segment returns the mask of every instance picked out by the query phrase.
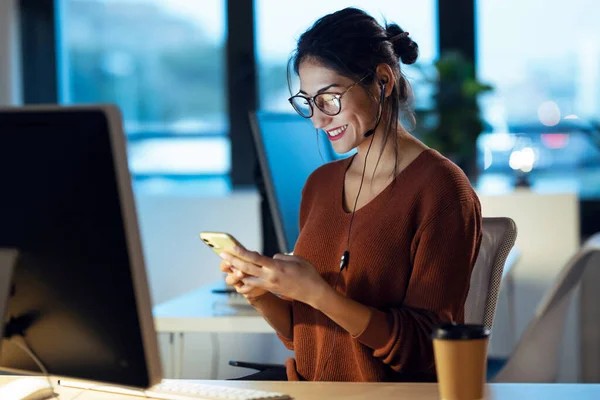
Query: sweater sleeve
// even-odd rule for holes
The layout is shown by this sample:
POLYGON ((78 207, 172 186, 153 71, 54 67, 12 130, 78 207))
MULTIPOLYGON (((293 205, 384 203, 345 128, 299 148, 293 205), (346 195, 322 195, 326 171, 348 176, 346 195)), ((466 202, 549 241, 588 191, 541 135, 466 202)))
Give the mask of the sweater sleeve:
MULTIPOLYGON (((263 314, 271 312, 278 312, 273 306, 272 300, 274 300, 273 296, 268 292, 248 301, 255 308, 260 309, 263 314)), ((275 332, 287 349, 293 350, 293 338, 289 338, 284 335, 278 330, 274 328, 275 332)), ((293 330, 293 323, 292 302, 290 302, 289 307, 290 317, 292 328, 293 330)))
POLYGON ((287 337, 277 331, 276 333, 279 338, 287 349, 293 351, 294 349, 293 342, 293 331, 294 327, 293 316, 293 302, 294 301, 290 302, 290 314, 292 329, 292 337, 290 338, 287 337))
POLYGON ((458 206, 447 207, 428 221, 415 237, 412 248, 413 259, 411 276, 402 306, 386 309, 371 308, 371 317, 365 329, 355 338, 365 345, 373 349, 373 354, 396 371, 431 372, 434 366, 433 349, 430 337, 435 326, 442 322, 456 321, 461 323, 464 319, 464 305, 468 292, 472 268, 478 253, 481 240, 481 214, 478 200, 460 201, 458 206))

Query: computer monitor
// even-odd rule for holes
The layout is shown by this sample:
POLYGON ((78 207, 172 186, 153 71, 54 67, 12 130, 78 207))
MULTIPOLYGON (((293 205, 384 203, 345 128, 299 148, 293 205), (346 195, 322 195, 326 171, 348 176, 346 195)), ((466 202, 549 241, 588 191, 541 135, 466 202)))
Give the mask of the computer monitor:
POLYGON ((325 163, 347 156, 347 154, 337 155, 323 132, 317 133, 310 120, 303 118, 295 113, 279 113, 260 111, 250 115, 251 126, 254 138, 265 191, 270 210, 279 252, 292 252, 299 233, 299 214, 301 199, 301 193, 307 178, 314 170, 325 163))
POLYGON ((126 154, 126 142, 118 109, 111 106, 75 107, 32 106, 20 108, 0 108, 0 271, 12 270, 12 281, 5 306, 0 312, 4 336, 0 344, 0 370, 36 375, 41 371, 25 349, 29 348, 51 375, 76 380, 94 381, 135 388, 146 388, 161 382, 162 374, 137 218, 126 154), (28 347, 19 347, 15 341, 28 347))

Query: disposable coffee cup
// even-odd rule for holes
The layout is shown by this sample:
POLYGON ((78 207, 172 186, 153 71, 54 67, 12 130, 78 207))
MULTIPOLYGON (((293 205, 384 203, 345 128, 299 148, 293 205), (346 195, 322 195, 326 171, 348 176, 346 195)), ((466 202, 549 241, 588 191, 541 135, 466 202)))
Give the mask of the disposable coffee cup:
POLYGON ((483 325, 446 323, 439 326, 432 334, 435 362, 440 396, 441 400, 476 400, 483 399, 485 395, 485 386, 487 367, 487 353, 490 331, 483 325))

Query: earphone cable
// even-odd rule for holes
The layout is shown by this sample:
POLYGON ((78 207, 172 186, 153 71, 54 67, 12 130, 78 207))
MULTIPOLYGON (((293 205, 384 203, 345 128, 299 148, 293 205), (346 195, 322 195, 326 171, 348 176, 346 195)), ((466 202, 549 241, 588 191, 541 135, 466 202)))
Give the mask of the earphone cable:
POLYGON ((350 235, 356 209, 358 200, 362 189, 365 173, 366 169, 366 165, 369 153, 373 142, 374 136, 373 134, 365 157, 361 179, 358 191, 353 208, 353 210, 350 221, 348 230, 346 251, 350 250, 349 249, 350 239, 350 235))
MULTIPOLYGON (((384 93, 385 95, 385 83, 383 83, 381 90, 381 98, 379 102, 378 114, 375 126, 370 132, 372 132, 372 136, 365 157, 361 179, 357 195, 355 201, 352 213, 348 230, 346 252, 347 253, 349 252, 350 236, 352 226, 354 218, 359 197, 361 192, 365 174, 368 156, 374 139, 374 133, 378 126, 380 122, 383 110, 383 103, 385 100, 384 93)), ((348 262, 348 260, 345 261, 348 262)))

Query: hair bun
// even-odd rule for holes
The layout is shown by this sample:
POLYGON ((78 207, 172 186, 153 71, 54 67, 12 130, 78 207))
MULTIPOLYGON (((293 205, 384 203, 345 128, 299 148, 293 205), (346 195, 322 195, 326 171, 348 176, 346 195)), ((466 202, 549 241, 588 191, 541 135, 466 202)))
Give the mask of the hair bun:
POLYGON ((395 52, 404 64, 411 64, 415 63, 419 55, 418 46, 409 36, 409 32, 406 32, 396 24, 391 24, 386 26, 386 31, 388 35, 388 39, 392 44, 395 52))

